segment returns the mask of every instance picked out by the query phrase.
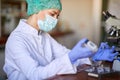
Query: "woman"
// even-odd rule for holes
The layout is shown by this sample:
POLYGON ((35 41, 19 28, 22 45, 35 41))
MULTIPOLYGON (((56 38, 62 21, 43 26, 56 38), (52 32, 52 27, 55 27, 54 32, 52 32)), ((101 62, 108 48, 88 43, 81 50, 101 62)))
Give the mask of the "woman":
POLYGON ((21 19, 18 25, 15 30, 11 33, 6 44, 5 53, 6 54, 5 59, 4 71, 6 72, 9 80, 42 80, 53 76, 59 74, 71 74, 76 73, 76 69, 77 65, 75 65, 77 61, 81 64, 84 63, 86 63, 87 62, 83 60, 87 60, 89 64, 88 57, 94 54, 88 48, 84 47, 82 47, 82 44, 87 40, 85 39, 80 40, 76 46, 71 50, 68 49, 56 42, 47 32, 51 31, 56 25, 58 20, 59 15, 62 9, 62 8, 60 0, 27 0, 28 6, 27 14, 29 15, 28 19, 21 19), (78 60, 79 58, 79 62, 78 60))

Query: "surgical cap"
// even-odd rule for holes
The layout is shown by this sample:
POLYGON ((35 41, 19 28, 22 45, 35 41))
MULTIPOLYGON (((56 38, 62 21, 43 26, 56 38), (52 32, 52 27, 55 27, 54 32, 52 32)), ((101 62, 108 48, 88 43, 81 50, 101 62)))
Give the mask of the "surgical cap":
POLYGON ((28 5, 27 14, 27 15, 31 15, 37 13, 42 10, 49 9, 55 9, 62 10, 62 6, 60 0, 26 0, 28 5))

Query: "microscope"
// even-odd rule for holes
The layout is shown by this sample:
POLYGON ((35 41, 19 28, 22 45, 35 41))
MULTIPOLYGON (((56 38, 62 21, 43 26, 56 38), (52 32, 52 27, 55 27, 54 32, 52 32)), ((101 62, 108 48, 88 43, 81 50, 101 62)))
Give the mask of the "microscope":
POLYGON ((103 12, 105 23, 106 31, 107 35, 106 36, 106 42, 107 40, 108 44, 113 45, 117 46, 116 47, 115 51, 119 52, 118 56, 116 56, 113 62, 112 70, 113 69, 115 71, 120 71, 120 19, 119 19, 115 16, 111 14, 107 11, 105 12, 103 12))

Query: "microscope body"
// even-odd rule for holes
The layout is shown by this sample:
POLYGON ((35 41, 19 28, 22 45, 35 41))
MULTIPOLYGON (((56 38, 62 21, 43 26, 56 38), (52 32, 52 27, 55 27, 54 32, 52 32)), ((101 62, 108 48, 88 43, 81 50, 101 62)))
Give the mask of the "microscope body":
POLYGON ((120 28, 120 19, 118 19, 113 17, 109 17, 106 21, 106 23, 112 26, 116 26, 119 30, 120 28))
POLYGON ((107 28, 106 33, 107 31, 107 36, 105 37, 107 42, 112 45, 115 45, 116 47, 116 51, 120 52, 120 19, 116 18, 116 16, 111 15, 108 11, 107 12, 103 12, 106 25, 105 27, 107 28))
POLYGON ((108 12, 104 13, 106 12, 103 13, 105 18, 105 22, 107 26, 106 27, 110 26, 109 27, 107 30, 107 33, 106 40, 109 44, 113 45, 117 46, 116 47, 115 51, 119 52, 118 56, 116 56, 115 60, 113 62, 113 67, 112 65, 113 70, 118 71, 120 71, 120 66, 119 68, 120 64, 120 19, 119 19, 112 15, 108 12))
POLYGON ((114 18, 115 17, 110 17, 106 20, 106 24, 112 27, 107 31, 109 32, 106 32, 112 36, 119 38, 120 36, 120 19, 114 18))

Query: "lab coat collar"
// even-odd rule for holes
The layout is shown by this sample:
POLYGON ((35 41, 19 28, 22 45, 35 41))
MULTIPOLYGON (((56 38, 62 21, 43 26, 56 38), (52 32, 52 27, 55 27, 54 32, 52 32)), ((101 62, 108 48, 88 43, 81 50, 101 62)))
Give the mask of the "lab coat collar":
POLYGON ((22 31, 22 32, 31 34, 35 35, 39 35, 41 32, 31 26, 32 25, 27 24, 26 20, 27 21, 26 19, 20 19, 20 21, 15 31, 22 31))

